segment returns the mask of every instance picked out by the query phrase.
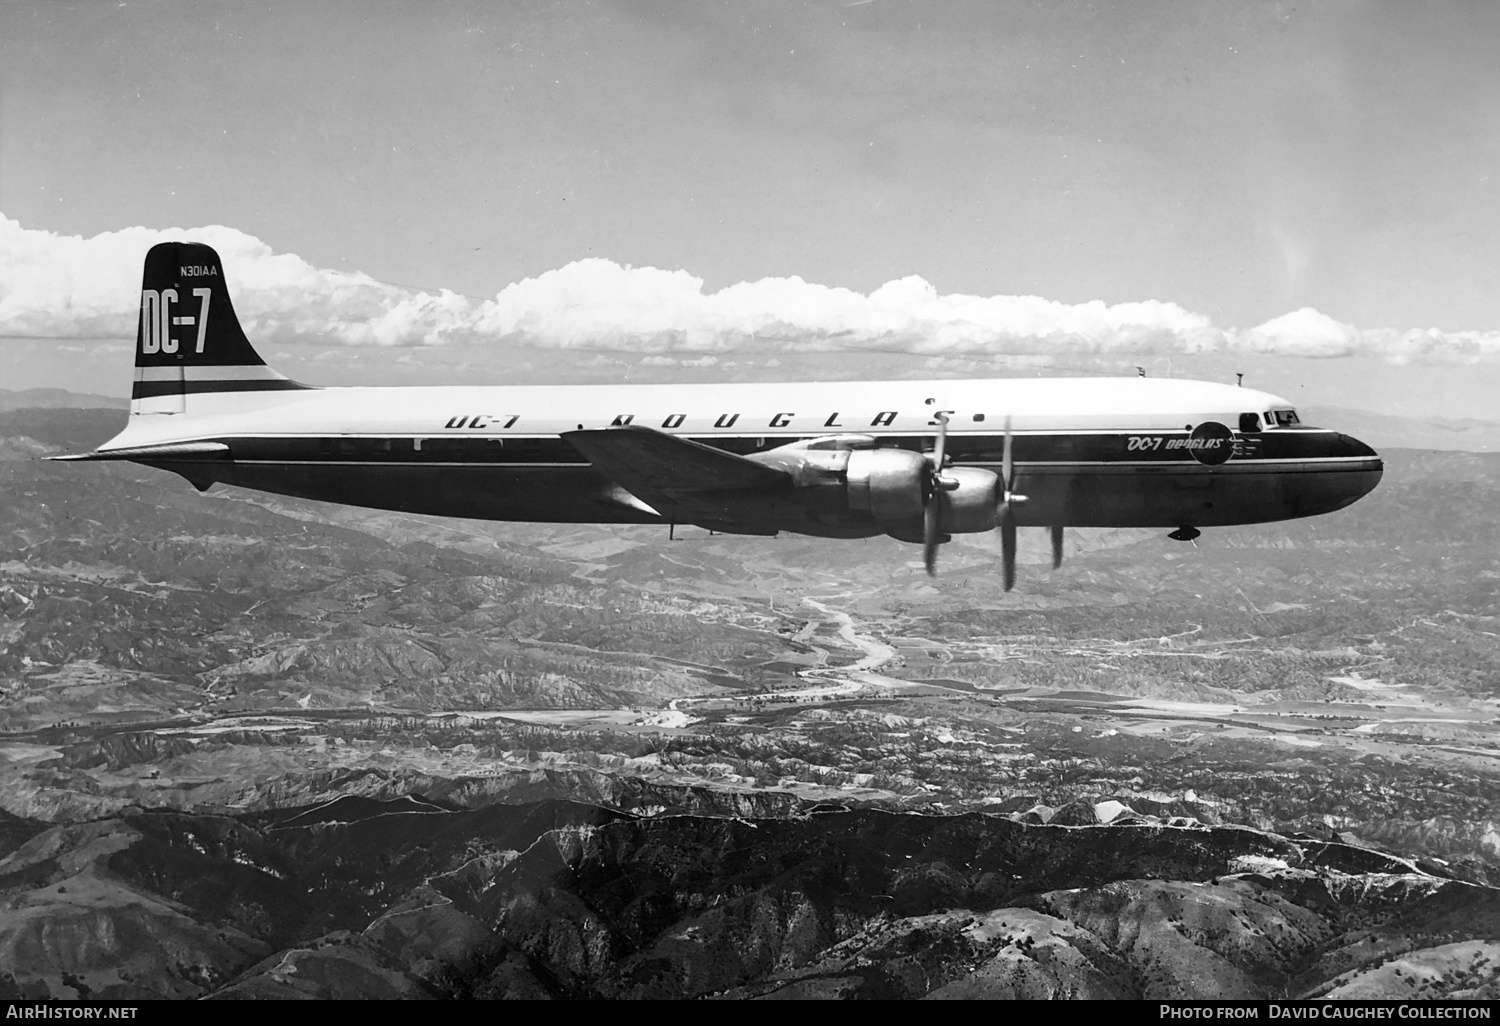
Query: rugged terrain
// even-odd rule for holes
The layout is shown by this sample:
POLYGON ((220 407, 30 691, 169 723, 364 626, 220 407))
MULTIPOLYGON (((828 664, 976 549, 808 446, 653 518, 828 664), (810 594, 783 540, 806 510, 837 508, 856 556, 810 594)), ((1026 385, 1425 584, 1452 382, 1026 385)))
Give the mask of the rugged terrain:
MULTIPOLYGON (((693 532, 438 521, 190 485, 146 467, 50 464, 35 457, 97 444, 124 414, 50 405, 0 411, 0 957, 0 988, 19 995, 216 996, 1495 996, 1500 795, 1500 455, 1390 450, 1385 483, 1351 510, 1310 521, 1210 532, 1194 549, 1146 532, 1073 532, 1062 571, 1024 564, 1017 592, 1001 591, 992 538, 950 544, 935 583, 901 543, 725 538, 693 532)), ((1023 536, 1024 555, 1045 560, 1046 540, 1023 536)))
POLYGON ((410 997, 1251 997, 1293 994, 1354 995, 1394 982, 1403 995, 1495 996, 1497 891, 1424 874, 1409 862, 1337 841, 1299 841, 1238 827, 1170 826, 1137 820, 1109 826, 1035 825, 993 814, 933 815, 822 806, 716 809, 700 803, 649 816, 559 800, 458 809, 417 795, 383 802, 347 796, 321 806, 236 816, 136 810, 84 824, 51 828, 28 841, 3 864, 8 907, 3 949, 11 993, 25 996, 410 997))

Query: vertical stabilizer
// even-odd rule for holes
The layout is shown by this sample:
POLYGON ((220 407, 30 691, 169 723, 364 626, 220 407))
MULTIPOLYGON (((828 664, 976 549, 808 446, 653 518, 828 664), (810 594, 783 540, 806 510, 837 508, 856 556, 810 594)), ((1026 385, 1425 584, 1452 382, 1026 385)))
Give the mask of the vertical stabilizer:
POLYGON ((308 388, 268 368, 243 333, 233 309, 220 258, 211 247, 199 243, 171 242, 152 246, 144 262, 131 415, 212 412, 214 394, 308 388))

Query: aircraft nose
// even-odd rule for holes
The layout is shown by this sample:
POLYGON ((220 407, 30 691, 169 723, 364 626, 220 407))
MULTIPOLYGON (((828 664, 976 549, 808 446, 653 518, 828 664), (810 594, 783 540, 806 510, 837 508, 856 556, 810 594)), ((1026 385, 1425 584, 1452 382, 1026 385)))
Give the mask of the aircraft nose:
POLYGON ((1334 450, 1330 455, 1371 459, 1378 459, 1378 454, 1367 444, 1349 435, 1340 433, 1336 435, 1333 445, 1334 450))
POLYGON ((1344 508, 1373 491, 1383 477, 1383 462, 1373 448, 1352 436, 1340 433, 1334 435, 1327 452, 1327 456, 1343 458, 1341 469, 1325 477, 1327 511, 1344 508))

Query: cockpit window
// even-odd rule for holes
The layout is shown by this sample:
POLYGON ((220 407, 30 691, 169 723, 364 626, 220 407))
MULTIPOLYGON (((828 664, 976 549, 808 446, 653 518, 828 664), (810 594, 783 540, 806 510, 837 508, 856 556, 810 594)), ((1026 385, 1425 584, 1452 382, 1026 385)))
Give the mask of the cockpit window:
POLYGON ((1251 433, 1261 431, 1261 423, 1259 415, 1254 412, 1244 412, 1239 415, 1239 431, 1243 433, 1251 433))
POLYGON ((1269 426, 1278 427, 1284 427, 1293 426, 1299 424, 1299 419, 1295 411, 1291 409, 1277 409, 1266 412, 1266 419, 1269 426))

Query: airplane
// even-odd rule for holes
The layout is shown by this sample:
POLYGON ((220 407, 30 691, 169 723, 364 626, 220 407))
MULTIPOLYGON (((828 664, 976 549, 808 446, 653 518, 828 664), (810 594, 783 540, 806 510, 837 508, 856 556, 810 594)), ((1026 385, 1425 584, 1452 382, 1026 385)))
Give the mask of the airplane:
POLYGON ((235 317, 221 258, 206 244, 168 241, 152 247, 145 258, 130 418, 123 432, 96 450, 55 460, 125 460, 174 472, 202 491, 217 482, 285 495, 405 512, 506 521, 694 525, 719 533, 773 536, 783 531, 838 540, 886 535, 922 546, 927 573, 934 573, 938 548, 957 534, 1000 530, 1005 590, 1015 586, 1017 527, 1049 527, 1054 569, 1061 564, 1066 527, 1170 527, 1173 540, 1192 541, 1206 528, 1302 518, 1343 509, 1374 489, 1384 470, 1376 451, 1345 433, 1304 425, 1286 399, 1239 385, 1147 377, 538 386, 316 387, 291 380, 264 364, 235 317))

